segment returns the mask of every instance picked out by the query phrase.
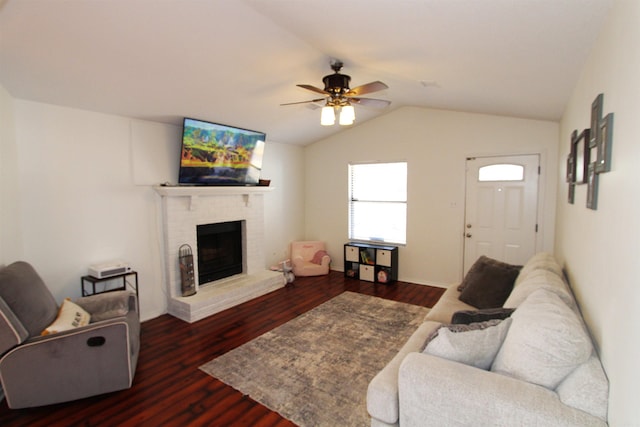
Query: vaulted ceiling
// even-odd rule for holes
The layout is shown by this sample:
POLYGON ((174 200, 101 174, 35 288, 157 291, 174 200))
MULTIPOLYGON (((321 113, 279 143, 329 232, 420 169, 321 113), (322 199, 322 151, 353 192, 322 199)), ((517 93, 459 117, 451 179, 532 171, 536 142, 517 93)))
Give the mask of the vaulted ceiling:
POLYGON ((323 87, 321 78, 332 72, 329 65, 332 58, 344 61, 343 73, 351 76, 351 87, 381 79, 390 88, 365 96, 392 101, 390 106, 383 110, 356 106, 356 125, 401 106, 416 106, 549 120, 559 120, 612 0, 0 0, 0 84, 15 98, 174 124, 186 116, 267 132, 269 141, 305 145, 345 129, 339 126, 321 127, 319 110, 315 104, 283 106, 279 104, 317 98, 317 94, 295 86, 300 83, 323 87))

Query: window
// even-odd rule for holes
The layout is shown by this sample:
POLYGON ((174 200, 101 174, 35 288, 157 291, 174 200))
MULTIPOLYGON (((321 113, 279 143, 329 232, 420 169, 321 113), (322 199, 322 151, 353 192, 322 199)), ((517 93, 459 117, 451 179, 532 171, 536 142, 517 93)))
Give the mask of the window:
POLYGON ((524 166, 515 164, 494 164, 479 168, 478 177, 478 181, 482 182, 491 181, 522 181, 524 178, 524 166))
POLYGON ((349 164, 349 239, 356 240, 402 244, 406 243, 407 182, 407 162, 401 162, 388 163, 349 164))

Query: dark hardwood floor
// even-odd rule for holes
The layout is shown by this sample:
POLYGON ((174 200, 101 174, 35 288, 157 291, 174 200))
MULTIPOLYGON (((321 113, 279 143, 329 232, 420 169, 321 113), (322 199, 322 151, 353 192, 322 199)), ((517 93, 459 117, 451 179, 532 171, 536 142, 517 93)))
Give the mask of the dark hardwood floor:
POLYGON ((345 291, 351 291, 429 307, 433 306, 443 293, 444 289, 401 282, 390 285, 381 285, 345 278, 338 272, 331 272, 328 276, 297 278, 293 284, 190 325, 167 314, 142 323, 140 354, 134 383, 130 389, 68 403, 36 408, 17 410, 8 409, 5 401, 0 403, 0 426, 197 426, 292 426, 292 423, 221 382, 200 371, 198 367, 216 357, 298 316, 345 291))

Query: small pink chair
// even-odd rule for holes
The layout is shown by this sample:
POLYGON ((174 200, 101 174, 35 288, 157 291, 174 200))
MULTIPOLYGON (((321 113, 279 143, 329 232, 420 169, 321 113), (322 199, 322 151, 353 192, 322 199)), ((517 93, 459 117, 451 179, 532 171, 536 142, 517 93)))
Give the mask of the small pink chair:
POLYGON ((329 273, 329 267, 331 260, 325 249, 325 243, 321 241, 300 241, 291 243, 291 258, 294 274, 297 276, 312 276, 325 275, 329 273))

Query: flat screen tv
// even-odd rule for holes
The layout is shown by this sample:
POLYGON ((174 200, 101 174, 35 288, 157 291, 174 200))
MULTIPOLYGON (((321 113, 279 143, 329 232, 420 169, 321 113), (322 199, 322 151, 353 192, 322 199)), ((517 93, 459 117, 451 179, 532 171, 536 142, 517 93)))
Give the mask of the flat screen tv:
POLYGON ((256 185, 260 177, 266 134, 260 132, 219 124, 188 118, 184 118, 179 177, 179 185, 256 185))

